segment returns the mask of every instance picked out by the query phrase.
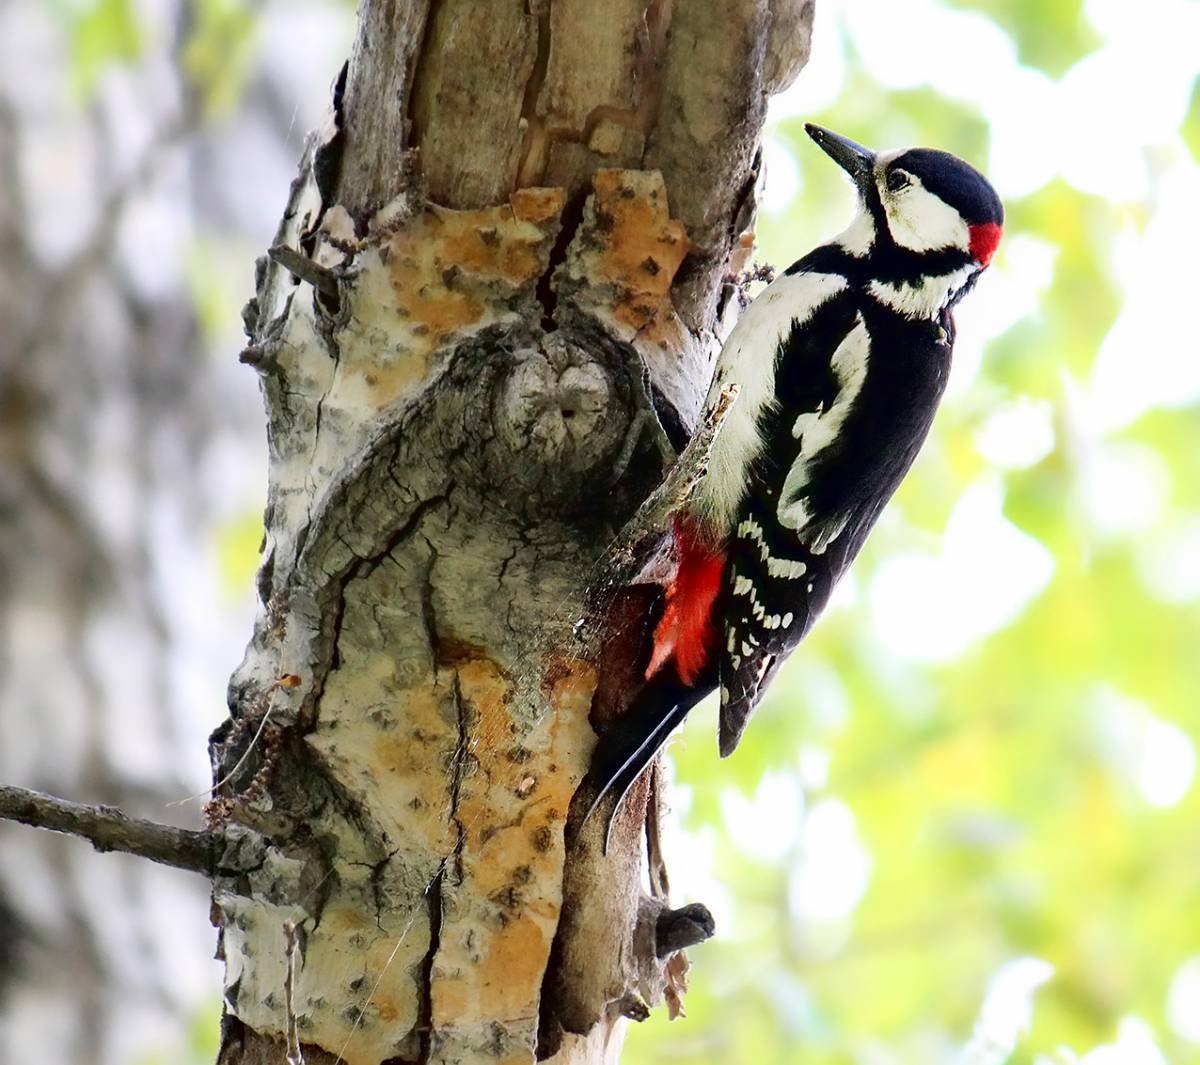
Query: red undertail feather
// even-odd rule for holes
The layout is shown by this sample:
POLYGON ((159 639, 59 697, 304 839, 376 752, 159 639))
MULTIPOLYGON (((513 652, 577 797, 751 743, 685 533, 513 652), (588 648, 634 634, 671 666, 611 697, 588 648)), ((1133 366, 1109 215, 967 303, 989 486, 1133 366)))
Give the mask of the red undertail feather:
POLYGON ((970 244, 970 253, 982 266, 987 266, 992 258, 1001 238, 1003 228, 997 223, 988 222, 969 226, 970 244))
POLYGON ((655 674, 672 658, 679 678, 686 685, 692 685, 707 663, 717 637, 713 616, 713 607, 720 588, 725 561, 723 554, 713 549, 699 534, 693 523, 685 517, 675 517, 674 534, 678 563, 676 575, 668 589, 664 612, 655 630, 652 654, 646 672, 647 680, 655 674))

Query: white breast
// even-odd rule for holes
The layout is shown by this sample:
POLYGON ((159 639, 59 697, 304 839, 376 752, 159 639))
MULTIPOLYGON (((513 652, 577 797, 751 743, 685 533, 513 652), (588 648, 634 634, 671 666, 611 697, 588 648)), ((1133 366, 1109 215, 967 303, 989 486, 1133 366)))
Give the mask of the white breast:
POLYGON ((816 310, 847 287, 846 279, 838 274, 802 273, 781 276, 759 295, 738 321, 720 355, 708 402, 713 403, 726 383, 737 382, 741 391, 716 441, 706 477, 699 484, 689 508, 706 525, 725 534, 732 529, 745 486, 748 466, 762 446, 757 419, 774 400, 776 360, 780 343, 797 323, 804 324, 816 310))

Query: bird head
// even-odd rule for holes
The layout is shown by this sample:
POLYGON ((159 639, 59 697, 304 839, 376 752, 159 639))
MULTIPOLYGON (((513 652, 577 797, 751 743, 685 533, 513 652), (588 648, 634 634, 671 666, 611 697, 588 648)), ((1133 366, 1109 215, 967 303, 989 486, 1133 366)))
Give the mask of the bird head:
POLYGON ((944 151, 918 147, 879 154, 824 128, 808 123, 805 128, 811 138, 850 176, 858 192, 863 210, 848 235, 847 248, 856 255, 891 253, 971 266, 976 274, 989 264, 1002 234, 1004 214, 1000 199, 986 178, 966 162, 944 151))

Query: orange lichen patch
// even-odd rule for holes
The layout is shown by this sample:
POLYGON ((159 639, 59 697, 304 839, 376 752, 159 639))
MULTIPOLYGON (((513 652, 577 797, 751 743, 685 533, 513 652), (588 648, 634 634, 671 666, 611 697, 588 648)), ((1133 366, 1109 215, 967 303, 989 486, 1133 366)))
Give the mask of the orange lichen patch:
POLYGON ((557 219, 565 206, 566 198, 566 190, 561 188, 523 188, 514 192, 510 198, 510 202, 515 218, 522 221, 540 225, 557 219))
POLYGON ((550 947, 550 932, 543 923, 528 915, 520 915, 495 931, 489 939, 481 967, 480 996, 476 1008, 482 1016, 507 1017, 527 1010, 531 1002, 536 1002, 536 995, 531 996, 531 990, 540 986, 550 947))
POLYGON ((430 934, 429 925, 422 921, 414 922, 411 926, 405 921, 388 926, 386 934, 379 936, 366 948, 362 971, 366 978, 364 988, 378 985, 370 1000, 370 1008, 393 1011, 393 1016, 411 1015, 417 1006, 411 995, 411 977, 407 970, 410 961, 423 956, 428 949, 430 934), (406 933, 406 937, 397 951, 397 938, 406 933))
POLYGON ((496 1017, 536 1019, 536 1006, 554 932, 554 924, 526 913, 516 914, 499 925, 492 924, 482 936, 476 933, 475 944, 482 944, 482 954, 459 955, 457 943, 448 943, 443 930, 443 946, 439 952, 432 984, 431 1004, 435 1028, 465 1028, 492 1022, 496 1017), (446 966, 451 957, 466 964, 446 966))
POLYGON ((389 243, 389 261, 398 310, 416 318, 423 310, 428 324, 449 322, 469 317, 473 305, 469 300, 449 298, 467 296, 474 284, 501 282, 517 288, 533 283, 547 264, 550 247, 556 234, 565 199, 564 189, 523 189, 513 194, 509 204, 467 211, 457 211, 430 205, 406 227, 393 234, 389 243))
POLYGON ((593 199, 579 243, 582 250, 573 265, 573 272, 595 283, 616 285, 617 296, 610 305, 613 316, 649 342, 676 341, 680 328, 670 296, 672 281, 690 247, 684 226, 670 217, 664 181, 657 171, 606 169, 598 170, 593 181, 593 199))
POLYGON ((475 715, 471 725, 473 746, 483 748, 481 755, 495 755, 501 747, 506 749, 514 728, 508 709, 509 684, 497 663, 490 658, 480 657, 461 662, 456 669, 461 695, 475 715))
POLYGON ((446 691, 431 684, 408 689, 394 711, 399 725, 380 728, 374 740, 374 750, 377 755, 376 768, 384 772, 394 770, 409 775, 433 768, 429 765, 431 751, 452 746, 457 742, 456 731, 447 720, 444 711, 446 691))
POLYGON ((445 767, 459 744, 458 730, 448 703, 449 685, 411 688, 396 708, 398 727, 384 727, 372 731, 368 764, 364 768, 378 796, 378 808, 390 810, 408 839, 419 839, 435 854, 449 853, 456 841, 456 831, 446 815, 452 800, 445 767))
MULTIPOLYGON (((478 850, 496 834, 497 826, 508 814, 499 812, 507 807, 499 798, 524 775, 522 767, 511 760, 508 753, 514 748, 516 729, 508 708, 509 685, 497 664, 489 658, 477 658, 460 664, 456 670, 461 697, 470 714, 468 726, 470 751, 477 763, 477 770, 460 791, 459 821, 466 827, 468 851, 478 850)), ((503 869, 495 869, 495 873, 503 878, 503 869)))
POLYGON ((346 330, 357 342, 342 345, 333 397, 352 407, 360 399, 379 409, 414 391, 428 377, 430 356, 449 343, 498 320, 514 317, 514 297, 526 292, 530 299, 539 278, 548 267, 551 250, 559 229, 566 193, 560 188, 527 188, 514 192, 508 204, 462 212, 431 205, 362 243, 367 246, 356 256, 353 284, 347 288, 351 314, 346 330))
POLYGON ((509 771, 509 791, 521 804, 523 815, 520 822, 512 826, 522 837, 521 850, 532 848, 531 860, 535 861, 540 839, 529 832, 530 823, 556 826, 560 832, 576 788, 586 767, 586 757, 594 738, 588 720, 588 713, 597 678, 595 667, 579 659, 564 659, 556 664, 556 676, 550 686, 549 710, 543 724, 549 728, 547 750, 534 761, 522 764, 509 771))
POLYGON ((481 875, 496 886, 505 883, 506 870, 545 861, 544 837, 529 826, 557 826, 559 835, 575 790, 586 766, 586 753, 594 739, 586 716, 597 679, 594 666, 579 659, 564 659, 555 663, 546 710, 531 734, 519 736, 511 717, 509 685, 491 659, 477 659, 458 666, 460 692, 473 717, 469 727, 470 749, 478 764, 477 772, 460 792, 460 820, 467 826, 469 855, 487 855, 481 875))
POLYGON ((416 352, 409 356, 390 360, 377 357, 366 359, 345 358, 339 364, 338 371, 340 380, 350 379, 366 388, 371 406, 377 409, 390 405, 404 394, 414 391, 428 376, 429 361, 427 353, 416 352))
POLYGON ((431 986, 431 1001, 433 1018, 444 1018, 449 1022, 466 1016, 471 1005, 471 997, 473 990, 469 983, 458 974, 453 975, 441 973, 436 968, 431 986))
POLYGON ((392 1024, 402 1016, 401 1006, 395 999, 381 996, 377 996, 373 1004, 375 1015, 385 1023, 392 1024))
POLYGON ((528 1019, 529 1039, 535 1036, 537 1002, 561 908, 564 824, 567 810, 595 738, 586 717, 597 675, 594 665, 566 657, 554 661, 553 676, 544 689, 543 713, 535 723, 518 724, 511 715, 521 708, 493 661, 481 657, 458 665, 458 682, 464 703, 471 711, 468 723, 471 751, 478 761, 478 770, 462 779, 457 816, 468 832, 461 859, 464 885, 470 885, 470 897, 461 894, 444 911, 441 944, 435 965, 432 1002, 435 1027, 465 1028, 499 1017, 528 1019))
MULTIPOLYGON (((441 279, 434 280, 429 277, 428 266, 416 257, 407 255, 393 260, 389 263, 391 284, 395 293, 396 307, 415 335, 425 337, 435 346, 441 345, 456 332, 479 321, 484 312, 484 302, 478 295, 468 292, 451 290, 441 279)), ((466 260, 468 252, 460 247, 457 252, 466 260)))

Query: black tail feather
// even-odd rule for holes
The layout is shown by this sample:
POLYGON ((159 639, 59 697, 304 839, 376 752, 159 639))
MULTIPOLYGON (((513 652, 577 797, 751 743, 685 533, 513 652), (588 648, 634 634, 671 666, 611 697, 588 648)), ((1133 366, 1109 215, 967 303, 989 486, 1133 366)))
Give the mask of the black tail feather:
POLYGON ((645 686, 632 706, 600 739, 587 776, 581 789, 591 796, 587 810, 578 826, 580 832, 608 796, 614 796, 604 825, 604 849, 606 853, 615 816, 629 790, 653 760, 676 727, 681 724, 692 707, 712 689, 712 685, 701 683, 687 688, 676 679, 659 674, 645 686))

